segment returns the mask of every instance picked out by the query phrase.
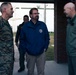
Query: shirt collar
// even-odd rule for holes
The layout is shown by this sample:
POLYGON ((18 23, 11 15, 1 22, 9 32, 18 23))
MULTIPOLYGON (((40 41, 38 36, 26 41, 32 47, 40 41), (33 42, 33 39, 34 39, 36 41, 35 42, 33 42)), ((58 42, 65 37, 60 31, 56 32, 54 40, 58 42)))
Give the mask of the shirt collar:
POLYGON ((35 27, 41 24, 40 23, 38 20, 35 25, 32 21, 33 20, 28 21, 31 23, 27 26, 31 27, 35 27))
POLYGON ((73 23, 76 17, 76 15, 71 19, 71 20, 73 23))

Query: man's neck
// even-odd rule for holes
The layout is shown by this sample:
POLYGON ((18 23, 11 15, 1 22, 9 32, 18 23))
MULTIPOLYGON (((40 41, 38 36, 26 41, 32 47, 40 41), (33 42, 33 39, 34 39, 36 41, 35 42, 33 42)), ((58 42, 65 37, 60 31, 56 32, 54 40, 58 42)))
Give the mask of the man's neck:
POLYGON ((76 13, 74 12, 71 17, 72 19, 76 14, 76 13))
POLYGON ((8 21, 9 18, 6 16, 8 15, 2 14, 2 18, 8 21))
POLYGON ((32 20, 33 23, 36 24, 37 20, 32 20))

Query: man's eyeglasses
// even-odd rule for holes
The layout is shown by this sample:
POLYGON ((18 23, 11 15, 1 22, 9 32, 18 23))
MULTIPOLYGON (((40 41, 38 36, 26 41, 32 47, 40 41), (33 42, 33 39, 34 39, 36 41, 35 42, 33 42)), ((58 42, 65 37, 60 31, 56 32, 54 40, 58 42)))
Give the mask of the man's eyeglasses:
POLYGON ((34 14, 40 14, 38 13, 31 13, 34 14))

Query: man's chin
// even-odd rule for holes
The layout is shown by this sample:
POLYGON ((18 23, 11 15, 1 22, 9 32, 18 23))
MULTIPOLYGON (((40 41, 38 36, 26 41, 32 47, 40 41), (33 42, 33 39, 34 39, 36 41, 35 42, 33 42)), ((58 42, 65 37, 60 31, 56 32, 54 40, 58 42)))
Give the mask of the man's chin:
POLYGON ((66 16, 67 19, 71 19, 71 17, 67 15, 66 16))
POLYGON ((38 20, 38 18, 35 19, 38 20))
POLYGON ((69 17, 67 14, 66 17, 69 17))
POLYGON ((14 17, 12 16, 14 15, 10 16, 10 18, 14 17))

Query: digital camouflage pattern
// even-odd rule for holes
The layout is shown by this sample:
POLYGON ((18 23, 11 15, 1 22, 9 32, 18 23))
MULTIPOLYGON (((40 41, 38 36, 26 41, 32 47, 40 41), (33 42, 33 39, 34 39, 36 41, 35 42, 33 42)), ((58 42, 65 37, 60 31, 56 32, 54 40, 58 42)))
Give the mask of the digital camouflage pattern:
POLYGON ((0 15, 0 75, 12 75, 13 71, 14 57, 14 49, 13 40, 13 36, 12 29, 8 22, 9 21, 4 20, 0 15))

